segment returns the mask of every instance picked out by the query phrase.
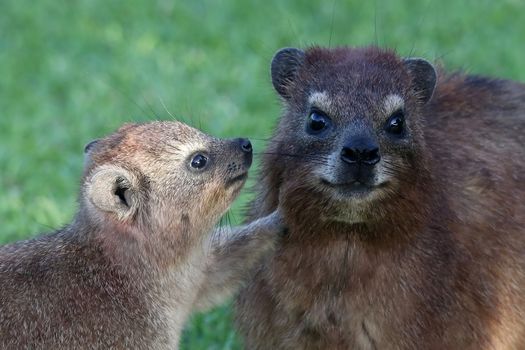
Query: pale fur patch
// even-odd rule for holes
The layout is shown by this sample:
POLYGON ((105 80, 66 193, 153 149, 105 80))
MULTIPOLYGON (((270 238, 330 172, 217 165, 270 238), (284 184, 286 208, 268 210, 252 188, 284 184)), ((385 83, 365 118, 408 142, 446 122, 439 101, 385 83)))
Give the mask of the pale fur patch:
POLYGON ((258 262, 263 255, 274 249, 277 237, 281 227, 280 217, 276 212, 249 224, 232 228, 224 228, 229 232, 221 232, 222 228, 216 229, 197 245, 192 247, 185 261, 176 266, 160 280, 152 296, 161 295, 161 299, 156 306, 164 316, 162 322, 169 334, 168 339, 170 343, 165 345, 165 339, 159 340, 162 344, 155 344, 152 349, 178 349, 179 339, 184 326, 192 311, 207 309, 223 302, 237 291, 247 277, 246 273, 258 262))
POLYGON ((317 107, 324 111, 328 111, 331 109, 332 103, 332 102, 329 96, 326 92, 314 92, 309 96, 308 100, 309 104, 313 106, 317 107))
POLYGON ((383 105, 384 112, 388 115, 394 112, 399 109, 402 109, 404 106, 404 101, 401 96, 400 96, 396 94, 389 94, 385 99, 383 105))
POLYGON ((201 150, 205 151, 208 148, 209 144, 203 140, 197 138, 194 140, 192 140, 188 142, 183 142, 177 143, 176 147, 177 151, 178 158, 182 160, 184 159, 193 153, 198 151, 201 150))
POLYGON ((204 281, 204 274, 206 255, 205 250, 200 246, 195 246, 191 251, 186 260, 178 266, 175 267, 159 281, 157 288, 154 292, 154 299, 156 294, 161 296, 155 307, 159 309, 160 313, 164 315, 161 322, 168 333, 166 339, 159 339, 159 344, 154 344, 151 349, 178 349, 180 337, 185 324, 191 313, 193 304, 196 296, 195 292, 204 281))
MULTIPOLYGON (((169 154, 165 155, 163 160, 153 159, 147 154, 135 156, 136 162, 143 165, 143 171, 149 178, 160 179, 167 178, 173 170, 173 167, 164 165, 168 161, 175 164, 179 164, 190 161, 188 158, 193 154, 200 152, 206 154, 209 147, 208 141, 202 138, 196 138, 194 140, 182 142, 178 141, 174 141, 173 144, 169 145, 170 150, 169 154)), ((171 216, 170 210, 164 214, 171 216)), ((157 215, 161 215, 159 212, 157 215)))

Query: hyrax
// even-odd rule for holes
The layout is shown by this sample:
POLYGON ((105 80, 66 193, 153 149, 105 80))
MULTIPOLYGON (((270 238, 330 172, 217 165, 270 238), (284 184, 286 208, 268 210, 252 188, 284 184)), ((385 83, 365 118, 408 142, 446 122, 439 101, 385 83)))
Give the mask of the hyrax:
POLYGON ((235 291, 247 271, 261 255, 272 248, 280 227, 278 214, 274 214, 229 232, 221 230, 208 234, 236 197, 244 183, 252 160, 252 150, 248 139, 224 140, 213 138, 180 122, 155 122, 122 126, 117 132, 86 147, 87 158, 80 195, 79 211, 71 224, 52 234, 0 247, 0 349, 177 349, 178 339, 185 320, 192 309, 204 308, 220 301, 235 291))
POLYGON ((267 258, 237 300, 237 320, 248 349, 525 349, 525 85, 511 81, 438 71, 424 59, 403 59, 390 51, 372 47, 368 48, 307 49, 283 49, 274 56, 271 69, 273 85, 284 101, 285 110, 264 158, 259 194, 252 207, 252 218, 263 217, 280 206, 289 232, 272 256, 267 258))

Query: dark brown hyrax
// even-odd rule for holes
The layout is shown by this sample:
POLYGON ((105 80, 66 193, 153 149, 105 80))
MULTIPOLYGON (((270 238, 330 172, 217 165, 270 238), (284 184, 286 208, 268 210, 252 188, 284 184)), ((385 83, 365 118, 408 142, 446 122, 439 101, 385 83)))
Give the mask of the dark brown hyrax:
POLYGON ((214 305, 235 292, 249 269, 265 253, 273 248, 280 226, 279 213, 274 213, 249 225, 231 230, 219 230, 209 234, 242 188, 252 161, 252 147, 247 139, 223 140, 208 136, 197 130, 179 122, 155 122, 147 124, 127 124, 113 134, 86 146, 86 164, 81 189, 78 213, 71 224, 52 234, 0 247, 0 349, 177 349, 180 332, 190 311, 214 305))
POLYGON ((264 263, 237 300, 238 324, 248 349, 525 349, 525 85, 510 81, 453 73, 438 72, 424 59, 401 58, 391 51, 371 47, 365 48, 309 49, 305 51, 290 48, 279 51, 273 59, 271 70, 273 85, 284 101, 285 110, 264 158, 258 196, 253 204, 251 218, 259 218, 275 210, 279 201, 289 233, 271 257, 264 259, 264 263))

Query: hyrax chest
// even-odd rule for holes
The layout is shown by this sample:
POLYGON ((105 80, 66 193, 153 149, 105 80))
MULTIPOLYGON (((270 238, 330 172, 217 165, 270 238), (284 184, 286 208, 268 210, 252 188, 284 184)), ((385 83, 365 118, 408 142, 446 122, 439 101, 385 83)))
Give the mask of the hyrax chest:
MULTIPOLYGON (((285 244, 272 261, 266 277, 271 289, 275 291, 274 297, 277 305, 275 312, 279 313, 282 322, 287 325, 282 329, 290 329, 289 337, 297 337, 298 342, 305 342, 304 348, 346 348, 373 349, 387 335, 380 331, 394 326, 392 320, 390 325, 385 325, 383 320, 386 314, 396 313, 401 316, 402 310, 393 305, 392 300, 403 298, 403 288, 394 282, 396 271, 377 259, 366 255, 355 247, 351 241, 342 238, 323 246, 317 243, 285 244), (390 290, 388 293, 371 293, 366 291, 383 289, 388 285, 390 290)), ((404 305, 409 305, 407 300, 404 305)))

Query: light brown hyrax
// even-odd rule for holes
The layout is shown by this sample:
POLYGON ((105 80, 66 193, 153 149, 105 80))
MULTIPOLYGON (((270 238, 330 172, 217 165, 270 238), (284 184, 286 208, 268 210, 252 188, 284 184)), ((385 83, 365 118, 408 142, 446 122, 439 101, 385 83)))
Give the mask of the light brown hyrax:
POLYGON ((251 219, 263 217, 275 210, 279 201, 289 233, 256 273, 237 300, 237 319, 247 349, 525 349, 525 85, 511 81, 437 70, 424 59, 402 58, 391 51, 370 47, 366 48, 307 49, 283 49, 274 56, 271 69, 272 83, 284 102, 284 112, 264 158, 258 196, 252 207, 251 219))
POLYGON ((86 146, 86 163, 81 188, 78 212, 72 223, 54 233, 0 247, 0 349, 175 349, 185 320, 192 310, 205 308, 220 302, 235 291, 253 264, 273 247, 280 227, 279 214, 275 213, 248 225, 231 230, 221 229, 211 233, 215 225, 236 197, 244 183, 252 160, 252 150, 248 139, 223 140, 211 137, 180 122, 155 122, 147 124, 127 124, 111 135, 86 146))

